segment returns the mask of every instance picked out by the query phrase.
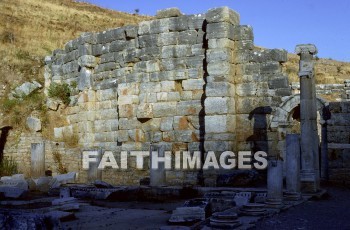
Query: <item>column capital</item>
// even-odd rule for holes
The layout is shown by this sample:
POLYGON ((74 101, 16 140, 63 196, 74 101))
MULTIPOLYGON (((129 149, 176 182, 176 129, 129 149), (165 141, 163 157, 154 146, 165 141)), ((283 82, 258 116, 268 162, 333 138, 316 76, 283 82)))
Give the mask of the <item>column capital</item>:
POLYGON ((313 44, 301 44, 297 45, 295 49, 295 53, 298 55, 305 53, 310 53, 308 54, 314 55, 318 53, 317 47, 313 44))

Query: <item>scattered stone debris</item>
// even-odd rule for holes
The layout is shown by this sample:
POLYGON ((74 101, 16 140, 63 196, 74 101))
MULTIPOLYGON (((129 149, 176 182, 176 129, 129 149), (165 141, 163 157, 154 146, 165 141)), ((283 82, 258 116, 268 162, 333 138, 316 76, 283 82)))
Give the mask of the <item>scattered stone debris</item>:
POLYGON ((206 199, 194 199, 192 200, 186 201, 183 206, 183 207, 176 208, 176 210, 174 210, 169 222, 174 224, 177 223, 193 223, 197 221, 202 221, 206 219, 206 218, 209 214, 210 210, 209 201, 206 199))
POLYGON ((26 82, 21 85, 17 87, 12 91, 8 94, 9 99, 13 99, 17 98, 21 99, 30 94, 36 90, 42 88, 42 85, 36 81, 32 81, 34 82, 26 82))

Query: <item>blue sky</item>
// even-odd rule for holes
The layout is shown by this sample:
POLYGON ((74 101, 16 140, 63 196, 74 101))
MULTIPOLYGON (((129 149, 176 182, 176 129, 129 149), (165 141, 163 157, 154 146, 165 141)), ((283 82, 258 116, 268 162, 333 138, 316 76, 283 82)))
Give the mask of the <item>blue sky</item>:
POLYGON ((131 0, 127 1, 121 0, 86 0, 88 2, 107 8, 130 13, 134 13, 135 9, 139 9, 140 14, 155 15, 157 10, 172 7, 177 7, 185 14, 196 14, 205 12, 211 8, 223 6, 227 6, 236 11, 241 15, 241 25, 250 25, 254 28, 255 42, 256 45, 268 48, 283 48, 293 53, 295 45, 303 43, 313 43, 318 47, 319 51, 318 57, 329 58, 342 61, 350 61, 350 0, 264 0, 199 0, 188 0, 184 1, 178 0, 131 0))

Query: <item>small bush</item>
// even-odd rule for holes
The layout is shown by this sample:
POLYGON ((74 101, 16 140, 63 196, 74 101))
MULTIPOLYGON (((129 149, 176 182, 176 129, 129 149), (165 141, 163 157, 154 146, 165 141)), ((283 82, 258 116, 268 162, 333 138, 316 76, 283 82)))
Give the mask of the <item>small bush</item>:
POLYGON ((60 174, 66 174, 68 172, 66 168, 64 167, 62 162, 62 158, 61 154, 57 151, 55 151, 51 154, 53 154, 53 159, 54 161, 57 165, 57 169, 60 174))
POLYGON ((57 83, 52 83, 49 88, 48 91, 48 96, 52 98, 60 99, 64 104, 68 105, 70 102, 70 97, 71 91, 69 85, 66 83, 61 84, 57 83))
POLYGON ((11 157, 10 158, 6 157, 4 157, 0 163, 0 176, 10 176, 18 173, 18 165, 16 161, 11 157))
POLYGON ((3 108, 5 112, 10 112, 15 106, 19 104, 19 101, 16 99, 10 99, 6 98, 3 102, 3 108))

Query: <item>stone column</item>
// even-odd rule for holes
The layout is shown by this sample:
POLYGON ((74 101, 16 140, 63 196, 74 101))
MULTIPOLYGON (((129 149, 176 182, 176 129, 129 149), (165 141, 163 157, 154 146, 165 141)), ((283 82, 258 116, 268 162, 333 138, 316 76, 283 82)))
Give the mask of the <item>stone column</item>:
POLYGON ((300 198, 300 135, 298 134, 288 134, 286 137, 286 183, 287 191, 289 192, 289 196, 293 196, 296 198, 300 198))
POLYGON ((301 146, 301 188, 303 192, 317 192, 319 189, 320 176, 319 175, 319 153, 317 125, 317 115, 316 96, 315 87, 314 66, 313 55, 317 53, 317 48, 311 44, 304 45, 296 45, 296 52, 300 57, 299 69, 300 85, 300 108, 301 130, 301 140, 300 138, 301 146))
POLYGON ((98 159, 97 162, 90 162, 88 172, 88 182, 93 182, 97 180, 102 180, 102 170, 99 170, 98 167, 102 157, 102 149, 98 149, 95 151, 98 151, 98 154, 96 158, 98 159))
POLYGON ((283 164, 282 160, 278 159, 274 158, 270 158, 270 159, 268 163, 267 180, 267 197, 266 204, 270 207, 274 207, 278 208, 282 205, 283 195, 283 164))
POLYGON ((45 176, 45 146, 44 142, 40 143, 32 143, 31 146, 31 177, 34 178, 38 178, 44 176, 45 176))
MULTIPOLYGON (((161 162, 158 164, 158 168, 156 169, 152 169, 152 146, 150 149, 150 186, 162 186, 166 185, 166 178, 165 163, 161 162)), ((160 157, 164 157, 165 155, 165 147, 164 145, 160 145, 158 148, 158 156, 160 157)))

